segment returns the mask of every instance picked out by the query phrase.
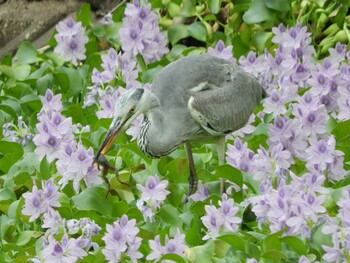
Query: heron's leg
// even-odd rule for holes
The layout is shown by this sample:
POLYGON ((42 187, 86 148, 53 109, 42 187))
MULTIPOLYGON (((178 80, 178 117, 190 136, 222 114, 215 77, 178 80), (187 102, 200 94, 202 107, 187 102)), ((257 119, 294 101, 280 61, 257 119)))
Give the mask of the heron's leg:
POLYGON ((190 174, 189 179, 189 192, 188 196, 193 194, 196 190, 197 188, 198 180, 195 167, 192 153, 191 146, 190 142, 185 142, 185 146, 189 164, 189 170, 190 174))
MULTIPOLYGON (((225 143, 226 139, 225 136, 222 136, 218 138, 217 143, 217 149, 219 164, 220 166, 224 164, 225 150, 225 143)), ((225 191, 225 180, 226 179, 222 178, 220 180, 220 194, 222 195, 225 191)))

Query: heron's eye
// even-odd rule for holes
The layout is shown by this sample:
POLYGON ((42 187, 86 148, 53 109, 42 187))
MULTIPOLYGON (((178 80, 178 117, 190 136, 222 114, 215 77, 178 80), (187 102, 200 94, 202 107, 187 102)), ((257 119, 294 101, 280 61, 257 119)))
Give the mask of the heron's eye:
POLYGON ((129 113, 134 113, 135 112, 135 108, 134 105, 131 109, 130 107, 129 113))

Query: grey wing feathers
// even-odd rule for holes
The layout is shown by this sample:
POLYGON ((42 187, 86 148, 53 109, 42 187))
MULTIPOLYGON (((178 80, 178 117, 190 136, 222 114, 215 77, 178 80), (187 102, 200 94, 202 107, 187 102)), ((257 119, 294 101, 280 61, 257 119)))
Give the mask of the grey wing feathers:
POLYGON ((244 126, 247 122, 250 116, 263 97, 264 91, 255 78, 236 68, 231 79, 223 82, 222 86, 217 86, 209 84, 199 84, 200 88, 196 87, 192 89, 194 91, 188 102, 188 108, 193 118, 206 130, 213 135, 220 135, 230 133, 244 126))

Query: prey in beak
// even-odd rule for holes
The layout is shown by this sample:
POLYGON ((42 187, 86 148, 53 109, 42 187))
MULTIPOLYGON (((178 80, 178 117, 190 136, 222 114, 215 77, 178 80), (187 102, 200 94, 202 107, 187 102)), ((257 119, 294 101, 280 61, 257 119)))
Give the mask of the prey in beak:
POLYGON ((112 123, 108 131, 106 136, 98 150, 94 158, 93 163, 97 165, 98 169, 101 170, 102 174, 104 180, 108 186, 108 190, 106 196, 107 197, 109 192, 111 191, 110 183, 107 177, 107 174, 109 170, 113 171, 119 183, 129 186, 126 182, 121 181, 119 178, 119 172, 114 166, 110 165, 104 155, 107 153, 112 146, 115 141, 120 133, 123 129, 126 123, 129 118, 124 118, 124 120, 120 118, 115 118, 112 123))
POLYGON ((115 174, 118 181, 123 184, 127 185, 128 184, 119 180, 118 171, 115 167, 109 164, 104 155, 107 153, 121 132, 131 124, 135 119, 138 115, 142 113, 143 109, 141 106, 142 102, 142 96, 144 93, 144 89, 126 90, 118 99, 118 103, 115 108, 114 114, 114 118, 110 126, 106 136, 98 150, 94 158, 93 163, 97 165, 98 169, 102 171, 102 175, 108 186, 107 196, 110 191, 110 184, 107 177, 108 170, 112 170, 115 174))

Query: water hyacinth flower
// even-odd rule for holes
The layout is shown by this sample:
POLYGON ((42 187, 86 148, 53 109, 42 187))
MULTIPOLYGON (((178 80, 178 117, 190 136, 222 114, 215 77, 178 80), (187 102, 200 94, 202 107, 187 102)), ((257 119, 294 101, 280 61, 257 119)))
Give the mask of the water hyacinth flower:
POLYGON ((105 256, 108 262, 119 262, 123 257, 127 256, 134 262, 143 257, 143 256, 138 250, 141 244, 141 238, 136 236, 139 230, 136 226, 136 220, 134 219, 129 220, 127 216, 123 215, 121 219, 114 222, 113 225, 106 225, 107 231, 105 235, 102 239, 104 240, 106 245, 102 252, 105 256))
POLYGON ((35 136, 31 133, 30 129, 24 121, 22 116, 19 116, 17 120, 17 125, 11 122, 8 122, 3 125, 3 136, 8 138, 9 141, 14 142, 20 143, 24 147, 27 143, 29 141, 35 136))
POLYGON ((58 187, 53 185, 53 177, 47 181, 42 181, 42 189, 38 189, 34 183, 33 187, 32 192, 27 192, 22 195, 26 201, 22 210, 22 214, 30 216, 29 222, 31 222, 38 218, 42 213, 47 212, 55 207, 61 206, 58 200, 59 195, 58 191, 58 187))
POLYGON ((208 48, 208 52, 207 52, 209 55, 224 59, 231 62, 232 63, 236 63, 236 59, 233 57, 233 53, 232 51, 233 47, 234 46, 230 45, 226 47, 225 46, 224 42, 221 40, 219 40, 216 45, 214 50, 212 47, 210 47, 208 48))
POLYGON ((208 188, 201 182, 198 183, 197 191, 193 194, 189 196, 189 199, 191 199, 196 202, 199 201, 204 201, 207 197, 208 199, 209 195, 208 188))
POLYGON ((76 151, 73 152, 71 156, 72 160, 68 165, 67 170, 70 172, 66 174, 62 174, 62 178, 59 182, 60 185, 64 182, 67 182, 67 180, 73 180, 73 187, 76 193, 78 193, 80 189, 80 183, 82 179, 85 182, 86 186, 98 185, 102 183, 102 179, 98 176, 99 172, 96 166, 93 165, 93 160, 94 156, 92 148, 86 149, 82 144, 78 144, 76 151))
POLYGON ((153 62, 160 59, 165 54, 169 51, 166 45, 166 38, 161 33, 158 26, 158 19, 151 9, 150 3, 142 7, 138 1, 134 1, 134 4, 128 3, 125 12, 125 16, 123 19, 123 26, 119 32, 123 51, 135 57, 137 54, 141 54, 146 62, 147 63, 153 62))
POLYGON ((69 238, 67 234, 65 234, 60 242, 52 238, 48 240, 48 244, 44 248, 42 252, 43 262, 75 262, 79 259, 81 259, 88 254, 86 252, 84 249, 87 243, 86 239, 80 237, 76 239, 74 238, 69 238))
POLYGON ((65 224, 65 220, 61 217, 58 211, 51 209, 49 210, 43 214, 43 222, 42 226, 43 228, 47 228, 48 233, 54 235, 58 232, 59 228, 63 228, 65 224))
POLYGON ((323 227, 322 232, 325 234, 330 234, 332 238, 333 247, 323 245, 322 247, 326 252, 322 258, 328 262, 346 262, 350 255, 350 244, 349 240, 350 236, 350 222, 349 218, 350 212, 350 207, 349 203, 350 199, 350 188, 343 190, 342 198, 336 203, 340 208, 337 215, 337 220, 328 217, 326 220, 327 224, 323 227))
POLYGON ((163 255, 170 254, 174 254, 183 255, 185 251, 188 247, 185 244, 185 235, 180 233, 179 229, 177 229, 177 231, 173 239, 169 239, 168 235, 167 234, 165 238, 164 247, 161 243, 159 235, 156 236, 154 240, 149 240, 149 245, 152 251, 151 252, 146 258, 148 260, 152 260, 156 261, 160 260, 163 255))
POLYGON ((236 217, 237 211, 238 213, 239 208, 234 206, 234 201, 232 198, 228 198, 226 194, 222 194, 222 200, 218 202, 221 207, 217 208, 213 205, 205 205, 206 215, 201 217, 202 222, 207 229, 207 234, 203 238, 204 241, 212 237, 214 237, 223 232, 237 232, 238 228, 238 224, 242 223, 242 218, 236 217))
POLYGON ((62 56, 65 61, 71 61, 74 66, 78 65, 78 60, 83 60, 86 58, 85 53, 86 50, 85 45, 88 41, 88 37, 84 33, 84 29, 82 26, 81 22, 76 22, 70 17, 65 20, 58 23, 56 27, 57 33, 55 36, 57 42, 57 46, 55 47, 54 51, 62 56))
POLYGON ((138 199, 136 204, 139 210, 144 214, 145 220, 149 219, 152 223, 155 211, 160 208, 161 204, 163 203, 167 196, 170 192, 166 189, 168 185, 168 181, 164 180, 160 181, 160 179, 157 175, 155 176, 149 176, 146 182, 145 186, 138 184, 136 185, 137 189, 141 192, 141 196, 139 200, 138 199))

